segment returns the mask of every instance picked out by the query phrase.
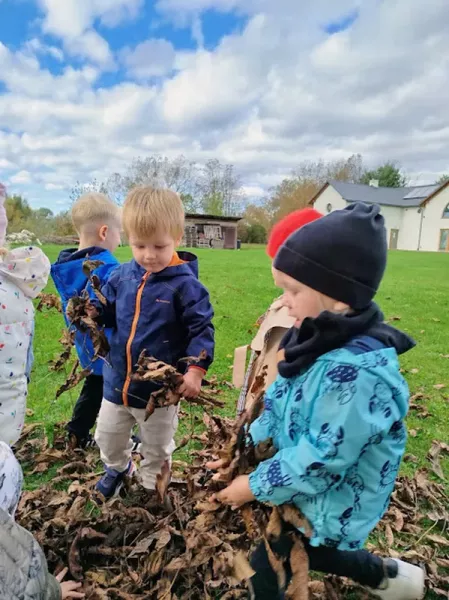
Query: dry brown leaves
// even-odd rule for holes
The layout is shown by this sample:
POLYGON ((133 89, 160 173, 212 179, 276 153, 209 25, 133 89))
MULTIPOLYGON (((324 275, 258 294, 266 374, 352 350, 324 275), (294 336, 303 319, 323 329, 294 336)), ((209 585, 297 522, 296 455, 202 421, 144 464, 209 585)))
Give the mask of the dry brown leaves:
MULTIPOLYGON (((23 494, 18 513, 19 522, 34 534, 43 547, 53 572, 69 563, 71 576, 83 582, 83 589, 89 599, 162 600, 231 599, 247 597, 245 580, 253 575, 246 558, 264 533, 272 563, 285 587, 286 597, 292 600, 325 599, 342 600, 349 597, 353 587, 350 581, 333 578, 308 582, 308 560, 300 539, 294 534, 290 565, 294 576, 290 584, 285 579, 285 561, 274 553, 276 539, 287 524, 307 530, 308 525, 293 505, 274 508, 255 503, 244 507, 239 512, 209 500, 210 496, 238 474, 250 472, 258 463, 273 454, 269 441, 254 449, 244 436, 245 414, 237 421, 205 414, 206 431, 189 437, 202 443, 202 449, 191 452, 192 464, 173 461, 174 475, 182 481, 167 488, 171 475, 167 465, 158 479, 157 494, 151 495, 135 481, 127 481, 125 498, 98 505, 93 488, 98 477, 95 473, 98 457, 95 451, 86 452, 65 450, 63 435, 57 436, 52 448, 45 437, 35 437, 37 425, 27 427, 17 447, 17 457, 31 470, 43 472, 58 464, 58 475, 49 486, 23 494), (211 472, 204 467, 206 461, 219 457, 225 461, 218 481, 213 481, 211 472)), ((411 479, 401 477, 398 481, 389 510, 378 529, 378 544, 368 549, 387 555, 427 565, 429 587, 437 597, 447 598, 449 589, 449 541, 447 534, 449 503, 444 485, 431 480, 428 472, 421 470, 411 479)), ((435 461, 446 445, 435 442, 430 453, 435 461)))
MULTIPOLYGON (((160 388, 151 394, 146 407, 145 421, 150 418, 156 408, 179 404, 181 400, 181 395, 178 390, 183 380, 182 374, 174 367, 152 357, 147 357, 144 349, 138 359, 136 372, 133 375, 133 379, 139 381, 150 381, 156 383, 160 388)), ((211 408, 216 407, 223 407, 224 403, 216 398, 216 394, 220 391, 214 386, 211 386, 211 391, 207 391, 203 388, 197 398, 187 400, 189 403, 211 408)), ((200 355, 200 357, 187 357, 180 360, 187 365, 197 363, 205 357, 200 355)))
POLYGON ((36 307, 36 311, 43 312, 44 307, 49 310, 55 309, 62 314, 62 307, 60 298, 54 294, 41 293, 37 296, 39 301, 36 307))

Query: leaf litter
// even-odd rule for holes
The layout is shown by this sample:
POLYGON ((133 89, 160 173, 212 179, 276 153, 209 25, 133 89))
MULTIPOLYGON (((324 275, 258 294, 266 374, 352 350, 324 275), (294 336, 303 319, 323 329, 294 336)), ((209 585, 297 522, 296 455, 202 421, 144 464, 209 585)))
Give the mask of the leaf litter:
MULTIPOLYGON (((206 413, 203 418, 205 431, 191 434, 191 438, 202 443, 201 449, 191 452, 192 464, 173 460, 173 474, 165 464, 158 481, 157 494, 153 495, 142 488, 136 479, 126 480, 125 497, 102 503, 93 489, 98 476, 99 457, 95 450, 84 451, 67 449, 62 426, 56 433, 52 447, 46 436, 34 437, 39 431, 37 425, 26 426, 15 453, 28 470, 39 465, 58 466, 58 475, 50 484, 23 494, 18 511, 18 522, 33 533, 43 548, 53 572, 68 564, 72 578, 83 582, 83 589, 90 600, 118 599, 185 600, 247 597, 246 581, 253 573, 247 559, 262 535, 268 547, 270 559, 280 581, 284 582, 286 598, 293 600, 344 599, 354 588, 350 581, 329 577, 321 581, 309 580, 308 561, 301 537, 294 534, 290 565, 293 577, 287 587, 285 560, 275 554, 273 546, 285 526, 300 527, 310 536, 311 528, 296 508, 290 504, 275 508, 254 502, 237 511, 209 501, 210 495, 223 487, 238 474, 248 473, 261 461, 273 455, 270 441, 254 447, 242 432, 249 416, 244 414, 237 421, 206 413), (215 481, 204 463, 218 456, 224 460, 219 482, 215 481), (168 485, 172 474, 180 483, 168 485), (171 509, 162 500, 169 497, 171 509)), ((389 510, 378 528, 378 546, 367 545, 370 551, 427 565, 428 587, 439 597, 447 598, 449 590, 449 539, 446 532, 449 519, 449 500, 443 484, 430 479, 427 471, 419 470, 413 478, 399 477, 389 510)), ((435 441, 430 456, 436 457, 448 447, 435 441)))
MULTIPOLYGON (((222 406, 214 384, 196 402, 204 408, 202 433, 193 432, 179 442, 177 450, 196 440, 202 449, 190 452, 191 464, 179 461, 164 465, 153 494, 143 489, 135 479, 125 481, 125 496, 103 504, 93 488, 99 475, 99 458, 96 450, 84 451, 67 448, 63 428, 57 430, 52 448, 46 436, 35 437, 39 424, 27 425, 16 447, 17 458, 24 464, 26 473, 44 473, 56 465, 58 474, 49 485, 23 493, 18 510, 19 523, 33 533, 44 549, 51 569, 56 572, 68 563, 72 578, 83 582, 83 590, 89 600, 159 600, 232 599, 247 598, 247 583, 253 573, 248 561, 249 555, 261 539, 265 540, 270 560, 288 600, 326 599, 341 600, 356 588, 349 580, 333 577, 309 580, 308 557, 300 536, 293 532, 298 527, 310 537, 311 527, 293 504, 276 507, 257 503, 248 504, 236 512, 208 498, 240 474, 248 474, 262 461, 272 457, 275 451, 270 440, 252 446, 245 434, 245 427, 257 417, 263 406, 264 376, 253 384, 253 406, 236 420, 209 414, 209 410, 222 406), (290 564, 273 550, 276 540, 287 529, 292 537, 290 564), (205 466, 206 462, 218 458, 224 460, 217 479, 205 466), (287 583, 286 568, 294 575, 287 583)), ((368 549, 384 556, 399 558, 427 566, 428 587, 438 597, 449 597, 449 499, 444 484, 431 480, 428 470, 419 470, 413 478, 399 477, 389 510, 376 530, 377 545, 367 544, 368 549)), ((176 369, 141 353, 135 379, 156 381, 161 389, 151 396, 146 410, 148 419, 156 407, 180 403, 181 397, 177 392, 181 375, 176 369)), ((104 332, 85 312, 89 298, 85 295, 71 299, 68 309, 69 318, 74 327, 90 333, 97 357, 106 357, 108 347, 104 332)), ((439 457, 449 451, 449 445, 434 441, 428 455, 431 473, 445 480, 439 457)), ((61 370, 70 358, 75 335, 74 331, 63 331, 61 356, 50 364, 50 370, 61 370)), ((78 384, 86 374, 75 361, 67 380, 58 391, 58 395, 78 384)), ((100 266, 97 261, 86 261, 84 267, 99 301, 104 304, 98 280, 91 272, 100 266)), ((411 400, 411 409, 424 419, 431 415, 422 404, 423 394, 416 394, 411 400)), ((42 294, 37 308, 61 310, 56 297, 42 294)), ((188 364, 200 361, 201 357, 182 359, 188 364)))

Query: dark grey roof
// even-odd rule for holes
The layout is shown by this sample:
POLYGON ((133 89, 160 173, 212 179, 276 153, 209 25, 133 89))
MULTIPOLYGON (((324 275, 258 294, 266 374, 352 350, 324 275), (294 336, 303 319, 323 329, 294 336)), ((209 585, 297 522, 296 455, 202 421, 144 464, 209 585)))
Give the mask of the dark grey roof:
POLYGON ((237 223, 239 221, 244 217, 238 216, 223 216, 207 214, 193 213, 186 213, 186 219, 206 219, 212 221, 218 221, 233 222, 237 223))
POLYGON ((328 181, 344 199, 349 202, 361 201, 367 203, 373 203, 381 205, 403 207, 419 207, 423 201, 440 187, 439 185, 414 186, 401 188, 396 188, 376 187, 368 185, 343 182, 335 180, 328 181))

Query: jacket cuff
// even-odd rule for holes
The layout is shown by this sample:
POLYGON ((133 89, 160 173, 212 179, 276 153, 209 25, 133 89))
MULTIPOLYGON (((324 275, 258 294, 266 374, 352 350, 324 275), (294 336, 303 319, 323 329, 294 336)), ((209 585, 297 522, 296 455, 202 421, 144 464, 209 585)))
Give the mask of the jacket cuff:
POLYGON ((190 365, 188 368, 188 370, 197 370, 201 371, 204 375, 207 373, 207 370, 204 368, 198 365, 190 365))

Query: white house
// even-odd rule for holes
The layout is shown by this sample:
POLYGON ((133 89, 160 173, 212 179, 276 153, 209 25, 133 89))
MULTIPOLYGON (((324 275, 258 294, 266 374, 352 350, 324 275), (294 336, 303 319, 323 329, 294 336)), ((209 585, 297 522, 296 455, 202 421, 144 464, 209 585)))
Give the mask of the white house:
POLYGON ((385 219, 389 244, 390 249, 430 251, 444 251, 449 252, 449 182, 439 185, 418 186, 401 188, 391 188, 379 187, 377 181, 372 181, 369 185, 355 184, 332 180, 325 184, 310 203, 317 210, 325 214, 337 209, 342 209, 352 202, 359 201, 378 204, 385 219))

